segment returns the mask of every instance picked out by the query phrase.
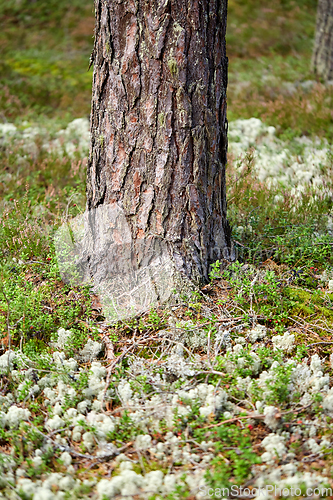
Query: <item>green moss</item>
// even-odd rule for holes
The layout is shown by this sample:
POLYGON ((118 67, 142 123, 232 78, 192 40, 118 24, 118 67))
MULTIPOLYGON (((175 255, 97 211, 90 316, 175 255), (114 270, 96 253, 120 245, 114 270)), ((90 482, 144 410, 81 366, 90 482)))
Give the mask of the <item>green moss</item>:
POLYGON ((178 73, 178 67, 177 62, 174 57, 170 57, 168 60, 168 65, 170 72, 172 76, 176 76, 178 73))
POLYGON ((287 287, 285 290, 286 295, 287 295, 292 299, 294 299, 298 301, 306 302, 308 301, 312 298, 312 294, 303 289, 297 288, 287 287))
POLYGON ((316 308, 320 314, 333 323, 333 313, 332 309, 325 307, 321 306, 317 306, 316 308))
POLYGON ((314 309, 304 304, 299 304, 294 308, 290 311, 290 312, 292 316, 299 316, 303 318, 310 316, 315 313, 314 309))
POLYGON ((162 112, 158 114, 158 120, 161 127, 165 127, 165 114, 162 112))

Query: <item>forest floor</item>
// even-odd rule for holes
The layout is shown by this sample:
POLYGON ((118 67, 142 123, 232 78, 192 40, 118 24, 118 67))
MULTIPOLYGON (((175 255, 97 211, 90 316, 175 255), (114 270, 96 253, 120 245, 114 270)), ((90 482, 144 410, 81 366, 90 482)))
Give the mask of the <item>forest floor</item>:
POLYGON ((209 284, 187 295, 178 293, 170 306, 155 306, 140 317, 109 323, 99 297, 84 283, 73 286, 63 281, 53 237, 66 219, 78 217, 85 210, 85 171, 89 141, 88 119, 92 74, 87 72, 93 25, 91 2, 73 0, 69 9, 66 1, 31 2, 25 0, 0 6, 0 44, 3 57, 0 66, 0 279, 0 330, 2 334, 0 360, 0 498, 31 500, 138 498, 146 499, 245 498, 332 498, 333 480, 333 253, 333 153, 333 82, 324 85, 311 74, 310 64, 316 5, 313 0, 278 1, 265 7, 258 0, 229 1, 228 51, 230 59, 228 103, 229 109, 229 160, 227 174, 228 207, 237 261, 212 265, 209 284))

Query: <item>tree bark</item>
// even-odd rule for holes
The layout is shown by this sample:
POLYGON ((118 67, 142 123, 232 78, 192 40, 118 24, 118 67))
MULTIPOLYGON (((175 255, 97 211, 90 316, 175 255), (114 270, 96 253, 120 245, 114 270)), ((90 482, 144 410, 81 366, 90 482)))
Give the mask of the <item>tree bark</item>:
POLYGON ((325 81, 333 80, 333 0, 318 0, 317 18, 315 39, 312 62, 312 66, 314 73, 325 81))
POLYGON ((161 238, 167 243, 170 255, 177 269, 196 282, 207 281, 210 264, 218 259, 229 258, 231 250, 230 231, 226 216, 225 172, 227 144, 226 96, 227 80, 227 62, 225 40, 227 9, 227 0, 95 0, 95 42, 92 58, 94 66, 91 120, 91 145, 87 179, 87 206, 90 211, 104 204, 116 204, 124 211, 134 242, 148 241, 152 236, 161 238))

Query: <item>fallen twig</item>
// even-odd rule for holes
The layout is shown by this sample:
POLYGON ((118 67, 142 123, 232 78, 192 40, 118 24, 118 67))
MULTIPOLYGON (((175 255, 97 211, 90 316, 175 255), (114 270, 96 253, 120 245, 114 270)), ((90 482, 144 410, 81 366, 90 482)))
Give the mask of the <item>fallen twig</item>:
POLYGON ((29 421, 25 422, 32 427, 41 435, 47 440, 51 441, 53 446, 61 451, 65 451, 75 456, 89 460, 95 460, 98 462, 106 460, 118 455, 124 451, 127 448, 133 444, 133 442, 128 443, 119 448, 114 447, 114 450, 104 455, 97 456, 80 453, 68 446, 57 443, 52 439, 51 439, 50 435, 47 435, 42 432, 35 426, 29 421))
POLYGON ((313 344, 309 344, 305 347, 310 347, 322 344, 333 344, 333 341, 320 341, 322 342, 311 343, 313 344))
MULTIPOLYGON (((247 409, 237 408, 249 414, 245 416, 240 416, 236 417, 220 422, 216 424, 212 424, 208 426, 202 427, 202 429, 207 429, 217 427, 227 423, 231 423, 237 421, 241 419, 250 419, 263 420, 267 417, 264 415, 260 415, 253 413, 249 413, 247 409)), ((311 402, 309 405, 293 410, 289 410, 285 412, 277 413, 276 413, 274 418, 279 419, 283 416, 292 413, 299 413, 313 404, 311 402)))

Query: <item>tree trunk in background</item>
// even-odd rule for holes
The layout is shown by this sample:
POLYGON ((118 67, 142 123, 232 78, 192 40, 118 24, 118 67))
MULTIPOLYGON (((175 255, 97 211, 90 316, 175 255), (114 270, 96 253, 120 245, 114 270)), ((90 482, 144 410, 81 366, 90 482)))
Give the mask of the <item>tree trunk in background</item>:
POLYGON ((210 264, 218 259, 229 258, 230 246, 230 232, 226 217, 225 171, 227 144, 226 97, 227 77, 227 63, 225 41, 227 10, 227 0, 95 0, 95 44, 92 56, 94 68, 91 122, 91 147, 87 178, 88 209, 91 210, 103 204, 117 203, 124 212, 134 241, 147 240, 152 234, 165 240, 177 269, 196 282, 207 281, 210 264))
POLYGON ((317 17, 316 32, 312 62, 313 72, 326 81, 333 80, 333 0, 319 0, 318 3, 317 17))

